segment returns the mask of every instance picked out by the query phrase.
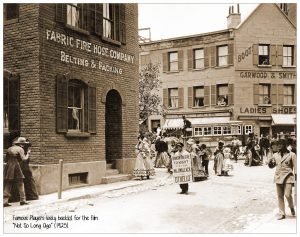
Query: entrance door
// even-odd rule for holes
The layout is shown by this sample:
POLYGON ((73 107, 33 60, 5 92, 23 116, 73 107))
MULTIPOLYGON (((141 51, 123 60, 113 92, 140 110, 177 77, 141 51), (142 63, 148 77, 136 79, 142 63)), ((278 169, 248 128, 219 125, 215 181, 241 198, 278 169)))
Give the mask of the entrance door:
POLYGON ((105 119, 105 127, 106 161, 108 163, 114 163, 113 161, 117 159, 122 159, 122 100, 120 94, 115 90, 110 90, 107 94, 106 100, 105 119))
POLYGON ((270 135, 270 127, 260 127, 260 135, 262 135, 262 134, 266 136, 269 135, 270 135))

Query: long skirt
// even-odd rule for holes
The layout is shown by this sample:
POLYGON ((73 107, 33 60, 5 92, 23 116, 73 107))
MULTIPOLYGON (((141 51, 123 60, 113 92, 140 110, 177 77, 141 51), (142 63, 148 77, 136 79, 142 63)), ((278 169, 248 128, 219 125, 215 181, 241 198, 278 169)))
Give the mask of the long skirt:
POLYGON ((207 176, 205 172, 204 167, 202 165, 201 159, 198 157, 194 157, 192 161, 192 170, 193 178, 195 182, 198 181, 204 180, 208 177, 207 176))
POLYGON ((224 158, 222 154, 221 155, 220 153, 216 155, 214 159, 214 170, 216 175, 222 175, 223 161, 224 158))
POLYGON ((157 152, 157 154, 154 166, 158 168, 163 167, 169 167, 169 165, 170 161, 169 156, 167 152, 157 152))
POLYGON ((139 177, 143 176, 141 177, 153 176, 155 173, 152 162, 150 159, 150 157, 142 154, 143 153, 139 153, 136 160, 135 166, 133 172, 133 176, 139 177))
POLYGON ((233 165, 231 163, 230 158, 227 158, 223 160, 223 166, 222 170, 225 172, 228 172, 233 170, 233 165))

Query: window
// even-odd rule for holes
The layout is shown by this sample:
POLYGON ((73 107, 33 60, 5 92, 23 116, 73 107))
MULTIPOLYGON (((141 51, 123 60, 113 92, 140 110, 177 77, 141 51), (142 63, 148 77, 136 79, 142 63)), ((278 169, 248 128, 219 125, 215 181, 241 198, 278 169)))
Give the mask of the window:
POLYGON ((87 183, 87 179, 88 173, 86 172, 82 173, 80 173, 68 174, 69 180, 69 185, 87 184, 85 183, 87 183))
POLYGON ((223 133, 224 135, 228 135, 232 134, 232 131, 231 126, 224 126, 223 129, 223 133))
POLYGON ((173 89, 169 89, 169 107, 172 108, 178 108, 178 103, 179 99, 178 92, 178 88, 171 88, 173 89))
POLYGON ((178 71, 178 53, 176 52, 173 52, 169 53, 169 71, 178 71))
POLYGON ((83 136, 88 135, 85 133, 96 133, 96 88, 90 84, 88 85, 81 81, 76 79, 68 79, 63 75, 58 75, 57 78, 57 132, 62 133, 69 133, 66 135, 73 136, 83 136))
POLYGON ((269 45, 259 45, 259 65, 270 65, 269 49, 269 45))
POLYGON ((4 150, 10 147, 13 139, 20 135, 20 116, 19 118, 20 112, 20 101, 19 97, 20 95, 19 91, 20 79, 18 75, 12 74, 4 69, 3 100, 3 132, 4 136, 3 141, 4 150))
POLYGON ((196 107, 200 107, 204 106, 204 87, 194 87, 194 106, 196 107))
POLYGON ((76 81, 71 80, 69 83, 68 90, 68 129, 69 131, 73 130, 77 131, 81 131, 82 127, 83 114, 82 110, 84 101, 84 90, 81 84, 76 82, 76 81))
POLYGON ((194 68, 196 69, 200 69, 204 68, 204 49, 195 49, 194 52, 194 68))
POLYGON ((201 127, 195 127, 194 130, 194 136, 202 136, 203 134, 203 128, 201 127))
POLYGON ((295 104, 294 97, 294 92, 295 86, 293 85, 284 85, 284 105, 291 105, 295 104))
POLYGON ((212 135, 212 131, 211 127, 204 127, 203 130, 203 135, 206 136, 212 135))
POLYGON ((8 20, 17 19, 19 16, 19 4, 7 3, 8 4, 4 4, 4 20, 8 20))
POLYGON ((82 29, 84 30, 88 30, 88 9, 87 4, 81 4, 73 3, 71 4, 67 4, 67 24, 76 28, 82 29))
POLYGON ((103 36, 107 38, 115 39, 115 30, 114 25, 115 27, 114 17, 115 19, 114 12, 114 6, 113 4, 105 3, 103 5, 103 36))
POLYGON ((228 105, 228 85, 217 85, 217 105, 220 106, 224 106, 228 105))
POLYGON ((252 127, 253 129, 252 125, 245 125, 245 134, 248 135, 250 133, 252 133, 252 127))
POLYGON ((213 129, 213 135, 222 135, 222 127, 220 126, 214 126, 213 129))
POLYGON ((270 89, 270 84, 259 84, 259 104, 271 104, 270 89))
POLYGON ((294 53, 293 50, 294 52, 293 46, 283 46, 283 66, 292 66, 294 63, 294 56, 293 58, 294 53))
POLYGON ((228 65, 228 47, 227 45, 225 46, 221 46, 217 47, 218 57, 218 66, 224 66, 228 65))

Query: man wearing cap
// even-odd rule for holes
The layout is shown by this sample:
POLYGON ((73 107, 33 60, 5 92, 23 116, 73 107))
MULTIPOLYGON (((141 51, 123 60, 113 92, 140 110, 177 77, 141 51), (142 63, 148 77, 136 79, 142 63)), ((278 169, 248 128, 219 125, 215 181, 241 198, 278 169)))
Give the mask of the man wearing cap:
POLYGON ((285 219, 285 212, 284 195, 288 201, 288 205, 291 211, 292 216, 295 216, 295 212, 292 194, 292 188, 296 181, 297 174, 296 157, 295 153, 288 151, 286 142, 283 138, 278 141, 278 152, 274 154, 269 161, 269 167, 271 168, 275 165, 271 166, 270 163, 271 163, 276 165, 276 169, 274 179, 275 184, 276 182, 276 187, 278 200, 279 212, 280 216, 279 216, 278 220, 285 219))
MULTIPOLYGON (((183 149, 183 145, 184 146, 182 142, 180 142, 176 144, 178 150, 175 154, 175 156, 184 156, 189 155, 189 153, 183 149)), ((186 194, 188 193, 188 189, 189 187, 188 183, 183 183, 178 185, 180 186, 180 187, 182 191, 180 194, 186 194)))
POLYGON ((4 201, 4 207, 12 206, 8 203, 8 201, 10 196, 13 183, 15 183, 18 189, 20 197, 20 205, 27 205, 25 191, 23 179, 25 178, 21 168, 20 164, 23 160, 27 160, 29 156, 29 151, 26 156, 24 150, 25 149, 23 149, 27 143, 26 139, 23 137, 19 137, 18 139, 13 142, 13 146, 9 148, 8 148, 5 159, 6 165, 4 169, 4 175, 3 177, 5 182, 4 185, 4 198, 3 203, 4 201))

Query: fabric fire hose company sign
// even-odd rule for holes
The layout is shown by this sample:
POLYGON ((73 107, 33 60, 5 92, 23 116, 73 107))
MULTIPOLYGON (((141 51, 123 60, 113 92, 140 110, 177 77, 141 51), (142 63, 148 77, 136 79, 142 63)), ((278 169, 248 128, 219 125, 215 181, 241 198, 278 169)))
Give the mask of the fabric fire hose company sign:
POLYGON ((192 176, 191 161, 190 154, 186 155, 176 155, 172 157, 173 176, 175 180, 175 183, 181 184, 182 183, 187 183, 192 182, 192 176))

